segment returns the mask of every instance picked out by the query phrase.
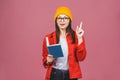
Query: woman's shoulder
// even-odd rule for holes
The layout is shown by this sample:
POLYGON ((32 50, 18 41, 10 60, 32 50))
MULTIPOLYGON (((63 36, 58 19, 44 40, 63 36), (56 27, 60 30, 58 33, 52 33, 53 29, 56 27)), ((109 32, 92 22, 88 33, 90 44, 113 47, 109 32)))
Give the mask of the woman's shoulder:
POLYGON ((49 38, 52 37, 56 35, 56 34, 55 30, 54 32, 49 33, 44 36, 47 37, 49 38))

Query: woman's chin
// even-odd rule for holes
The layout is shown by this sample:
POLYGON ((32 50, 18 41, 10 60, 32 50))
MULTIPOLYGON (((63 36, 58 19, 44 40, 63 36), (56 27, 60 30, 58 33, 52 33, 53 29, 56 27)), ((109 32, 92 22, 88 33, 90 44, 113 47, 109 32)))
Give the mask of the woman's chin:
POLYGON ((60 26, 60 29, 66 29, 66 26, 60 26))
POLYGON ((60 27, 60 29, 65 30, 63 29, 67 29, 64 27, 60 27))

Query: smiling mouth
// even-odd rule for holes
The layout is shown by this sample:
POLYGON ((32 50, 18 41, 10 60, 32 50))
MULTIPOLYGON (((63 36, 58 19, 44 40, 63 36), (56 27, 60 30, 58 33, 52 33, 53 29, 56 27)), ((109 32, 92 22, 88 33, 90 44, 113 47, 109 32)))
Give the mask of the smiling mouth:
POLYGON ((61 24, 59 25, 64 26, 66 24, 61 24))

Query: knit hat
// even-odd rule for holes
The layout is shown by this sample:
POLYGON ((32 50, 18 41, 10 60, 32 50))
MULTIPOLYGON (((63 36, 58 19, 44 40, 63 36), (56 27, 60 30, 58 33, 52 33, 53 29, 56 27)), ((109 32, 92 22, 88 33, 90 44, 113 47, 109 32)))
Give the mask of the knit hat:
POLYGON ((72 16, 71 12, 69 8, 64 6, 60 6, 62 7, 58 7, 56 10, 56 12, 54 16, 54 20, 56 20, 57 16, 61 14, 65 14, 66 15, 72 20, 72 16))

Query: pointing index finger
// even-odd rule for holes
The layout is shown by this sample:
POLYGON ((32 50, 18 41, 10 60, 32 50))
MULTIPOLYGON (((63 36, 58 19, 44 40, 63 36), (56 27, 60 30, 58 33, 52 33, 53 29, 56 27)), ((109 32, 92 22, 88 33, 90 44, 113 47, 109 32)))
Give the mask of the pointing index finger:
POLYGON ((78 28, 82 29, 82 24, 83 24, 81 20, 80 27, 78 28))

